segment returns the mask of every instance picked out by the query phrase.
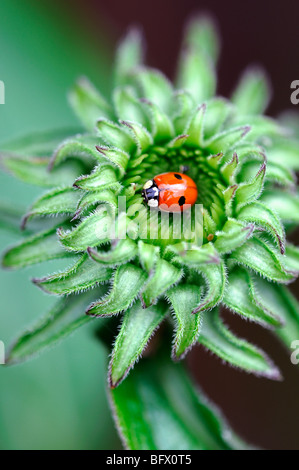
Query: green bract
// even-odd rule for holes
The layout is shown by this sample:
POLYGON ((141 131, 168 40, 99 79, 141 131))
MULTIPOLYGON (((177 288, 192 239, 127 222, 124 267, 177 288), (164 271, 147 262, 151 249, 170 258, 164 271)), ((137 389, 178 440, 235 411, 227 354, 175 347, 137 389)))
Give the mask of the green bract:
MULTIPOLYGON (((22 360, 95 317, 108 317, 121 313, 120 326, 113 348, 109 370, 109 383, 113 389, 124 379, 162 322, 173 325, 175 333, 171 355, 174 360, 182 359, 194 344, 200 343, 227 362, 249 372, 275 379, 280 377, 279 371, 263 351, 232 333, 219 317, 219 307, 224 306, 240 316, 272 329, 288 345, 299 333, 299 312, 297 303, 285 286, 297 276, 299 271, 299 250, 287 242, 285 232, 299 223, 299 202, 294 171, 299 168, 298 143, 280 123, 262 115, 269 98, 268 83, 261 70, 251 69, 244 74, 230 100, 216 96, 216 78, 215 69, 218 53, 218 42, 212 25, 205 19, 195 19, 187 29, 175 84, 171 83, 161 72, 143 65, 141 36, 134 30, 124 39, 117 53, 115 72, 115 87, 108 102, 87 79, 80 79, 70 92, 70 102, 87 131, 67 138, 51 153, 50 136, 40 140, 35 147, 25 141, 5 149, 1 156, 2 165, 19 179, 51 189, 36 200, 23 219, 22 225, 28 232, 35 218, 56 215, 61 217, 56 226, 30 235, 3 255, 3 266, 15 269, 53 258, 66 257, 73 260, 65 271, 34 281, 37 286, 54 295, 68 295, 36 328, 18 339, 8 358, 12 363, 22 360), (154 220, 142 202, 141 191, 146 181, 163 172, 180 170, 181 165, 188 165, 188 173, 197 184, 202 223, 196 226, 194 207, 189 214, 196 235, 191 241, 185 232, 180 239, 174 235, 174 216, 170 215, 170 232, 165 236, 160 212, 154 220), (111 237, 110 229, 115 218, 118 230, 130 226, 123 238, 111 237), (157 238, 151 238, 150 228, 156 230, 157 238), (83 301, 86 311, 77 316, 83 301)), ((3 221, 8 216, 3 209, 3 221)))

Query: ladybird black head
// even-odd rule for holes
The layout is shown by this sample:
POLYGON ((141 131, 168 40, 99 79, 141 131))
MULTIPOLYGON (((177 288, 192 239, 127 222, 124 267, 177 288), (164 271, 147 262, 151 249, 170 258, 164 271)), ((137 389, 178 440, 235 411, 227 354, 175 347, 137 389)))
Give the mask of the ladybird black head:
POLYGON ((159 190, 156 184, 153 180, 148 180, 145 184, 141 193, 145 203, 150 207, 158 207, 159 203, 159 190))

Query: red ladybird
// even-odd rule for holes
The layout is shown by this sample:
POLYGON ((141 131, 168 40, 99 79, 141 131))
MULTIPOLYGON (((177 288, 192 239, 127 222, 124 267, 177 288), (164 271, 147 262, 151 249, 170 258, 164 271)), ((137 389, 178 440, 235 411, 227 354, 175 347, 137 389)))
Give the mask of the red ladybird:
POLYGON ((159 207, 161 210, 169 212, 179 212, 190 206, 194 205, 197 199, 198 191, 195 182, 190 177, 182 173, 170 172, 155 176, 153 179, 146 182, 143 188, 142 195, 146 204, 151 207, 159 207))

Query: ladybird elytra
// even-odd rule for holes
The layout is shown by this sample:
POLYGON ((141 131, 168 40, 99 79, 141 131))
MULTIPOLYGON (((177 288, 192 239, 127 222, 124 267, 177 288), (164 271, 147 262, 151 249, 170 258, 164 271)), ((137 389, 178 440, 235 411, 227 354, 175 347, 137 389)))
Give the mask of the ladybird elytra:
POLYGON ((142 195, 145 203, 150 207, 156 207, 163 211, 170 212, 180 212, 195 204, 198 194, 196 183, 186 174, 178 172, 169 172, 161 174, 155 176, 152 180, 148 180, 143 186, 142 195))

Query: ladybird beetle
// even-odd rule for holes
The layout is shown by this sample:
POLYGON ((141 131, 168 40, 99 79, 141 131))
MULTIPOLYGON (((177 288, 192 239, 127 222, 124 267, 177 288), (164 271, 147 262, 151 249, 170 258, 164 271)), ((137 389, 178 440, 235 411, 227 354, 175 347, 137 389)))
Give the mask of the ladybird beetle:
POLYGON ((192 206, 196 202, 198 193, 196 185, 194 181, 190 177, 182 173, 170 172, 155 176, 152 180, 147 181, 143 187, 142 194, 144 201, 149 207, 159 207, 162 211, 171 212, 178 212, 182 211, 186 208, 192 206))

